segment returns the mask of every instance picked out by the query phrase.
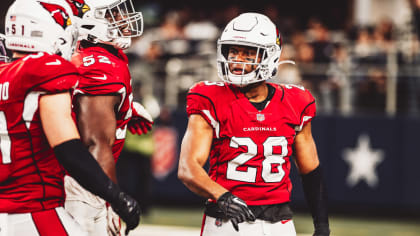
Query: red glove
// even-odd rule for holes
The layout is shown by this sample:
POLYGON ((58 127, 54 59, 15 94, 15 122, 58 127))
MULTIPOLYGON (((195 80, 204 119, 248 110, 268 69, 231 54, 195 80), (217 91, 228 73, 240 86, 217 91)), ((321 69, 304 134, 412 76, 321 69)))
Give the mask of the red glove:
POLYGON ((132 102, 131 107, 132 105, 132 116, 129 122, 128 123, 128 129, 132 134, 136 134, 140 135, 145 134, 152 129, 153 121, 152 117, 151 116, 141 104, 137 102, 132 102))

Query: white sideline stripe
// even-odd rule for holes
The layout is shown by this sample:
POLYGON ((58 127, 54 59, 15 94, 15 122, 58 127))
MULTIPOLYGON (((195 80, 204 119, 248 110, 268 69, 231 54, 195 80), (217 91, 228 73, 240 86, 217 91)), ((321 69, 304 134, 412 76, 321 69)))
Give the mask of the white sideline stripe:
MULTIPOLYGON (((159 225, 154 225, 140 224, 137 228, 129 233, 130 236, 185 236, 199 236, 200 234, 200 228, 190 227, 173 226, 159 225)), ((296 236, 311 236, 311 234, 299 234, 296 236)))
POLYGON ((140 224, 134 231, 130 231, 129 235, 132 236, 164 236, 168 235, 173 236, 199 236, 200 234, 200 228, 188 227, 174 226, 154 225, 150 225, 140 224))

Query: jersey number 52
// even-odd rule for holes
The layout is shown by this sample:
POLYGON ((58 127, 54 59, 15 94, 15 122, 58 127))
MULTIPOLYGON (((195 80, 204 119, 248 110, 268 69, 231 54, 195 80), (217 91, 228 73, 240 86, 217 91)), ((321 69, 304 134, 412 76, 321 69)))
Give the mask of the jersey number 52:
POLYGON ((111 62, 108 57, 99 55, 96 59, 94 56, 95 55, 91 55, 83 58, 83 65, 87 67, 88 66, 93 65, 97 60, 100 63, 111 64, 111 62))
MULTIPOLYGON (((263 144, 264 152, 264 159, 262 162, 262 169, 261 176, 264 181, 270 183, 277 182, 281 182, 285 174, 282 166, 285 162, 284 157, 288 155, 287 140, 283 135, 279 137, 268 137, 263 144), (281 154, 273 154, 273 147, 280 146, 281 148, 281 154), (273 168, 278 168, 274 172, 273 168)), ((258 152, 258 147, 252 139, 248 137, 232 137, 230 144, 230 147, 235 148, 239 148, 239 146, 247 146, 248 152, 239 155, 228 162, 227 169, 227 179, 253 183, 256 182, 257 172, 257 168, 253 167, 247 166, 246 171, 237 170, 238 167, 246 164, 250 160, 256 156, 258 152)))

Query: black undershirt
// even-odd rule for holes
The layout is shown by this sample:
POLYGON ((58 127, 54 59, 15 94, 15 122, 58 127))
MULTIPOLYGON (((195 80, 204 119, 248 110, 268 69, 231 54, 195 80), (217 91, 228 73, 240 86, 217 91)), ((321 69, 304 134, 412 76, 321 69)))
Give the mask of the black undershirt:
POLYGON ((264 109, 269 101, 273 98, 275 92, 275 88, 271 85, 267 83, 268 90, 268 94, 265 100, 261 102, 251 102, 251 103, 256 109, 260 111, 264 109))
POLYGON ((118 57, 119 53, 118 49, 111 45, 100 43, 93 43, 91 42, 86 40, 82 40, 80 43, 80 46, 83 48, 95 47, 99 47, 103 48, 109 52, 117 57, 118 57))

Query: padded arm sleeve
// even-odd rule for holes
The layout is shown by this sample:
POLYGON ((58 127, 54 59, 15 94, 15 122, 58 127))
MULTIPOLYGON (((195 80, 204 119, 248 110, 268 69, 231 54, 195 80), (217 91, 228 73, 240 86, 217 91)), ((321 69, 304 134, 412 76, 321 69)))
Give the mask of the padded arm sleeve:
POLYGON ((302 176, 302 182, 305 196, 309 206, 312 215, 313 221, 315 228, 315 232, 324 233, 330 234, 329 225, 327 203, 327 194, 325 186, 323 182, 322 174, 322 170, 320 166, 309 173, 302 176))
POLYGON ((99 196, 108 202, 112 204, 118 201, 118 196, 121 191, 117 185, 110 180, 94 158, 83 144, 80 139, 74 139, 65 142, 54 147, 54 152, 58 160, 73 178, 77 180, 80 185, 94 194, 99 196))

